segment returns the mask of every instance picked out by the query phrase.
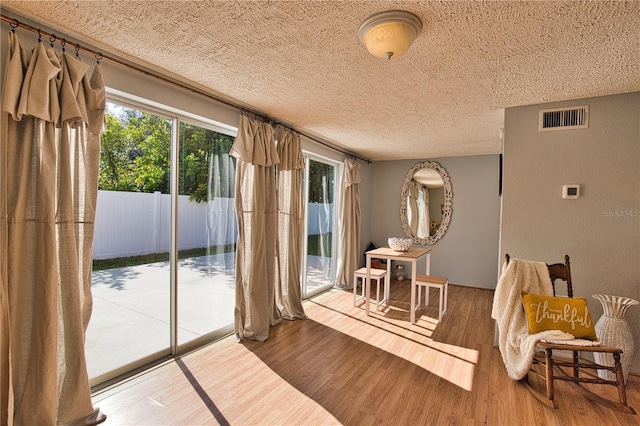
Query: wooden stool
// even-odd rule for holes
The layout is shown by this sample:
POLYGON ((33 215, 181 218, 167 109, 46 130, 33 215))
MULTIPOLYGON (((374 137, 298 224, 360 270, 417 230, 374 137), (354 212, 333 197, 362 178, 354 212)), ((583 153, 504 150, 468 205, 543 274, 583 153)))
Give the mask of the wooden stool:
MULTIPOLYGON (((382 269, 370 268, 370 276, 372 280, 376 280, 377 284, 376 299, 376 303, 378 307, 384 301, 389 298, 389 281, 387 278, 387 270, 382 269), (384 280, 384 300, 380 301, 379 295, 380 289, 380 283, 383 278, 384 280)), ((366 297, 366 284, 367 268, 363 267, 354 272, 353 301, 353 305, 356 306, 356 303, 366 297), (362 278, 362 293, 359 297, 357 294, 358 278, 362 278)))
POLYGON ((418 296, 416 309, 420 308, 421 292, 422 287, 425 287, 425 306, 429 306, 429 291, 431 287, 437 288, 440 290, 439 309, 439 321, 441 321, 444 314, 446 313, 447 307, 448 278, 444 277, 427 275, 416 275, 416 284, 418 287, 418 296))

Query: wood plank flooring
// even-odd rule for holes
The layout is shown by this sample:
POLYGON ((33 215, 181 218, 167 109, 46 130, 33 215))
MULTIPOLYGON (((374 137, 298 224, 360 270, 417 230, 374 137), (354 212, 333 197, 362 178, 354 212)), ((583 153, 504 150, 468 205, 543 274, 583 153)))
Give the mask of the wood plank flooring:
MULTIPOLYGON (((393 282, 389 306, 366 317, 363 305, 352 307, 352 292, 332 290, 304 303, 308 320, 284 321, 271 329, 269 339, 263 343, 252 341, 240 343, 229 337, 131 379, 94 396, 94 403, 108 416, 106 425, 401 425, 640 425, 640 417, 621 413, 592 403, 567 383, 557 383, 556 390, 559 409, 555 410, 537 401, 526 386, 508 378, 498 349, 493 346, 494 327, 490 315, 493 291, 450 285, 448 311, 440 324, 437 320, 437 290, 431 290, 431 306, 416 314, 420 319, 416 325, 409 325, 408 284, 393 282)), ((627 387, 629 404, 640 412, 640 377, 631 375, 627 387)), ((615 398, 615 388, 604 391, 615 398)))

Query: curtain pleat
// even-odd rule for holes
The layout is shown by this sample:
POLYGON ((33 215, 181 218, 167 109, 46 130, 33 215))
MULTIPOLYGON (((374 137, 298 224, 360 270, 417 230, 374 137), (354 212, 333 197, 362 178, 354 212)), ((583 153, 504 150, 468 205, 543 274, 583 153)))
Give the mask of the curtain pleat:
POLYGON ((353 288, 353 273, 359 268, 360 248, 361 220, 360 193, 359 185, 360 181, 360 166, 355 158, 346 158, 344 162, 344 170, 341 185, 341 204, 342 208, 341 213, 341 226, 340 235, 342 248, 337 271, 336 287, 344 289, 349 289, 353 288))
POLYGON ((277 149, 275 145, 275 132, 273 128, 270 124, 260 120, 253 120, 242 113, 239 120, 238 132, 230 153, 233 156, 242 161, 253 165, 266 166, 274 166, 280 162, 277 149))
POLYGON ((302 292, 300 283, 304 228, 304 204, 302 187, 304 162, 299 135, 279 127, 277 134, 279 157, 281 161, 278 167, 278 252, 279 282, 276 288, 276 303, 283 319, 302 319, 307 318, 302 305, 302 292))
POLYGON ((2 423, 12 425, 96 424, 105 418, 92 405, 85 355, 85 334, 91 313, 91 280, 93 229, 99 168, 100 136, 104 123, 105 93, 100 67, 96 65, 90 77, 89 67, 78 59, 63 54, 60 60, 52 49, 38 43, 28 60, 15 34, 10 33, 8 58, 4 77, 2 111, 7 131, 1 143, 3 178, 0 186, 2 214, 2 288, 0 296, 3 309, 0 337, 2 343, 2 423))

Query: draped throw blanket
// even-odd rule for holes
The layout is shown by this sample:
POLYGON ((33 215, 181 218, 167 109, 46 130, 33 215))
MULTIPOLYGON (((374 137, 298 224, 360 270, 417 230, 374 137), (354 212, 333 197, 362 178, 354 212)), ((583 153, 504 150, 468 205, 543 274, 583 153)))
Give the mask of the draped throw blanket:
POLYGON ((104 126, 105 94, 101 69, 97 65, 90 74, 90 66, 67 54, 57 55, 53 48, 38 43, 29 57, 15 34, 11 32, 8 39, 9 46, 3 83, 2 106, 3 135, 0 139, 0 306, 0 404, 0 424, 16 425, 95 424, 105 419, 92 405, 85 356, 85 335, 92 309, 91 280, 93 232, 99 168, 100 136, 104 126))
POLYGON ((302 306, 299 276, 301 261, 301 222, 302 218, 301 199, 301 182, 297 181, 302 156, 300 145, 285 135, 279 153, 275 143, 275 131, 270 124, 260 120, 253 120, 242 113, 240 119, 238 133, 230 154, 237 158, 236 187, 236 211, 238 227, 236 278, 235 334, 238 342, 245 338, 264 341, 268 338, 270 326, 279 323, 283 316, 288 319, 306 318, 302 306), (287 189, 296 191, 286 195, 281 188, 283 208, 281 216, 278 210, 278 200, 276 190, 276 164, 280 163, 281 155, 284 160, 282 180, 289 180, 292 186, 287 189), (280 228, 279 217, 282 223, 280 228))
POLYGON ((361 180, 359 171, 360 167, 355 158, 347 157, 344 162, 344 170, 341 185, 341 220, 340 235, 342 251, 338 262, 336 287, 344 289, 351 289, 355 284, 353 281, 353 273, 359 268, 361 221, 360 194, 359 184, 361 180))
POLYGON ((528 334, 527 320, 521 298, 522 291, 545 295, 553 295, 553 289, 546 263, 512 258, 508 263, 503 265, 502 272, 495 290, 491 316, 498 324, 499 349, 510 379, 519 380, 526 376, 532 364, 535 353, 535 344, 541 340, 565 341, 574 339, 573 335, 557 330, 551 330, 533 334, 528 334))

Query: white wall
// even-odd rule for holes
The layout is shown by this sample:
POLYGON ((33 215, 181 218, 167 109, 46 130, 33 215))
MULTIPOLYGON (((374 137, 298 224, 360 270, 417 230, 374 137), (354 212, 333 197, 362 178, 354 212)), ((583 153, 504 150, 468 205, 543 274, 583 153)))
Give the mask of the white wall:
MULTIPOLYGON (((453 196, 452 204, 453 212, 449 228, 441 240, 432 245, 431 271, 434 275, 447 276, 452 284, 494 289, 497 283, 500 204, 499 187, 499 155, 482 156, 458 157, 431 159, 441 164, 447 171, 451 179, 453 196)), ((362 236, 377 246, 386 246, 388 237, 404 237, 400 216, 400 198, 402 185, 406 174, 416 163, 426 161, 422 158, 417 160, 376 162, 372 164, 370 173, 371 187, 367 208, 371 219, 369 233, 362 236)))
MULTIPOLYGON (((630 297, 640 301, 640 141, 640 92, 602 97, 550 104, 507 108, 505 118, 504 171, 501 247, 501 254, 508 253, 514 257, 547 262, 560 262, 565 254, 570 255, 575 297, 586 297, 594 319, 598 319, 603 311, 599 302, 592 298, 592 294, 599 293, 630 297), (589 129, 538 132, 538 113, 540 108, 590 105, 589 129), (562 184, 581 184, 581 197, 576 200, 565 200, 561 198, 562 184)), ((636 350, 631 371, 640 372, 640 307, 631 307, 626 314, 633 330, 636 350)))

